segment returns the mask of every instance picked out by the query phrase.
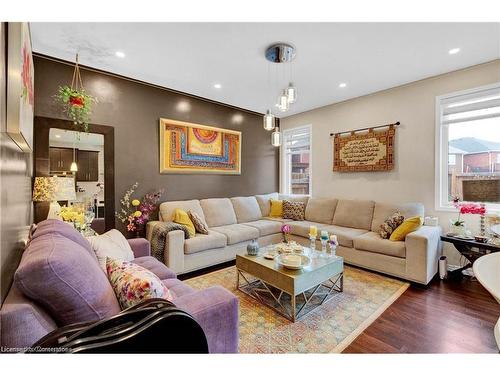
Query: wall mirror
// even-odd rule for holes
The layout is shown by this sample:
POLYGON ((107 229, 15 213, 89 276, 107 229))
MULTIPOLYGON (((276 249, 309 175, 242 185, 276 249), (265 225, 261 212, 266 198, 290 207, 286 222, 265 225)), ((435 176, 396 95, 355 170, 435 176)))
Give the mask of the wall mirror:
POLYGON ((52 202, 39 201, 35 199, 35 222, 39 222, 47 218, 59 218, 62 207, 75 207, 82 208, 86 215, 86 221, 91 222, 91 228, 99 234, 115 227, 114 176, 114 128, 110 126, 89 124, 89 132, 80 132, 75 129, 72 122, 64 120, 41 117, 35 117, 34 176, 39 177, 54 177, 58 187, 58 193, 52 202))

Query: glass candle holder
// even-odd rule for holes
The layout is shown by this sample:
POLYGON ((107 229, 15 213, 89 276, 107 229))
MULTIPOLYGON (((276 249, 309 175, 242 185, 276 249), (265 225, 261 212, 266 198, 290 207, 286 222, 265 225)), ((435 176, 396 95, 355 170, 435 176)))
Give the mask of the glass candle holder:
POLYGON ((321 257, 326 258, 328 256, 327 253, 327 246, 328 238, 322 237, 320 238, 322 247, 321 252, 321 257))
POLYGON ((316 247, 316 238, 317 237, 309 235, 310 243, 310 254, 311 258, 316 258, 317 256, 315 249, 316 247))

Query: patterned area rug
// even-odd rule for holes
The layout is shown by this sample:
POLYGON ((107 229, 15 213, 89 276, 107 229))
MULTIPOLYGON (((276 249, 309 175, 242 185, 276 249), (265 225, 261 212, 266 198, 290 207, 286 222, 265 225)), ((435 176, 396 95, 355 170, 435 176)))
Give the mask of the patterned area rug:
POLYGON ((343 350, 410 286, 404 282, 352 267, 345 266, 344 275, 344 291, 335 295, 323 304, 294 323, 284 318, 269 308, 236 289, 236 270, 234 266, 184 281, 195 289, 203 289, 215 285, 220 285, 237 295, 240 301, 240 321, 239 330, 240 338, 239 349, 241 353, 338 353, 343 350))

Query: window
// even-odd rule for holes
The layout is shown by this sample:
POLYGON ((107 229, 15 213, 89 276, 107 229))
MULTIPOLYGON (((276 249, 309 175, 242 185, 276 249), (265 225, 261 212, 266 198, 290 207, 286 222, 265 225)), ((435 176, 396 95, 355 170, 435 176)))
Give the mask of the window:
POLYGON ((282 189, 284 194, 311 194, 311 126, 306 126, 302 127, 283 131, 282 161, 282 189))
POLYGON ((500 204, 500 83, 488 86, 441 96, 436 98, 436 209, 452 209, 451 199, 456 196, 465 201, 486 203, 489 209, 500 210, 500 204))

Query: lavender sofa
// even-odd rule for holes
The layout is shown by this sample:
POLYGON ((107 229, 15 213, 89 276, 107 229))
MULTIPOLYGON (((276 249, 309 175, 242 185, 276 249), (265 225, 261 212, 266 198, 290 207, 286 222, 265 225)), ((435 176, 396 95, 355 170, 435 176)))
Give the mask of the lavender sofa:
MULTIPOLYGON (((67 224, 57 220, 47 220, 40 223, 23 255, 19 266, 14 276, 14 282, 0 310, 0 323, 1 346, 20 349, 30 346, 46 334, 61 326, 74 323, 99 320, 117 314, 120 310, 117 300, 104 272, 100 268, 96 257, 87 240, 67 224)), ((233 353, 238 351, 238 299, 230 292, 219 286, 214 286, 201 291, 197 291, 178 280, 174 272, 150 255, 149 242, 143 239, 129 239, 135 257, 134 262, 148 269, 157 275, 171 291, 174 297, 173 302, 176 306, 187 311, 199 322, 207 337, 210 353, 233 353)), ((176 340, 165 331, 165 340, 176 340)))

